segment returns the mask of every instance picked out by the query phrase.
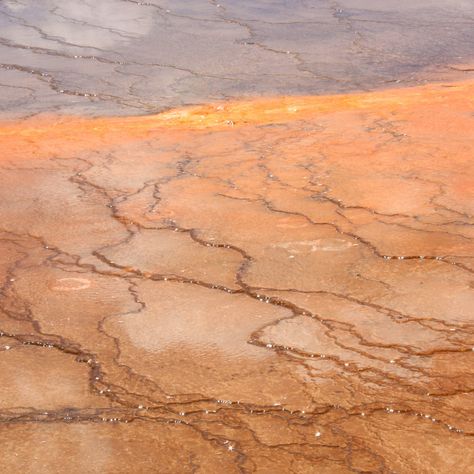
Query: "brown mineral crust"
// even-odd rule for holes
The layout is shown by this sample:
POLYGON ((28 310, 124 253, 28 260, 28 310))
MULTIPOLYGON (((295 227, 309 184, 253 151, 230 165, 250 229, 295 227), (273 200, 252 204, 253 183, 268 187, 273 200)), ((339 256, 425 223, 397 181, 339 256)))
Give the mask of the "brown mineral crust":
POLYGON ((78 364, 69 356, 60 352, 39 347, 13 344, 13 346, 7 346, 0 358, 0 402, 2 410, 20 408, 55 410, 59 410, 70 407, 81 408, 109 406, 108 400, 95 396, 90 392, 88 367, 82 364, 78 364))
POLYGON ((58 423, 40 423, 34 430, 30 424, 3 425, 0 429, 3 438, 2 447, 3 455, 2 464, 5 469, 27 473, 40 472, 100 473, 109 472, 124 474, 130 472, 160 472, 172 474, 187 469, 191 471, 206 473, 238 472, 238 454, 229 452, 223 444, 206 439, 199 431, 184 425, 153 423, 138 419, 128 425, 106 420, 100 423, 81 422, 72 424, 58 423))
POLYGON ((368 93, 313 97, 280 97, 218 103, 173 110, 155 116, 100 118, 38 116, 16 122, 2 122, 0 129, 0 350, 2 461, 8 470, 27 472, 301 472, 471 472, 473 433, 473 258, 474 172, 471 154, 474 140, 473 81, 466 81, 368 93))

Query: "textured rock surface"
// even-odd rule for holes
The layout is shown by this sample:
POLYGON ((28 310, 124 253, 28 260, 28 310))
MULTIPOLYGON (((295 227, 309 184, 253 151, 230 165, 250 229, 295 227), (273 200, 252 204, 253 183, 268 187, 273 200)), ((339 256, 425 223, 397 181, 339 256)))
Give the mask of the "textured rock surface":
POLYGON ((473 81, 354 95, 288 98, 224 103, 177 110, 154 116, 121 118, 40 117, 1 125, 2 156, 0 173, 1 241, 1 350, 0 354, 2 462, 9 470, 31 472, 328 472, 470 472, 473 464, 473 248, 473 81))
POLYGON ((0 3, 0 471, 17 473, 349 473, 472 473, 474 464, 474 295, 474 133, 473 2, 455 0, 221 1, 52 1, 7 0, 0 3))

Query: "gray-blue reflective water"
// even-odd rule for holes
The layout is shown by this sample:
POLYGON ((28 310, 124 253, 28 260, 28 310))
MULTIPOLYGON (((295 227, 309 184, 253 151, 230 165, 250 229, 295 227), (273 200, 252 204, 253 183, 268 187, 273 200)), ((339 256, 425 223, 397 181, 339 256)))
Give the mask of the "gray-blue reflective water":
POLYGON ((470 0, 290 0, 141 1, 131 0, 2 0, 0 4, 0 115, 22 116, 43 111, 55 110, 64 113, 119 114, 145 114, 169 107, 231 97, 291 94, 316 94, 380 88, 390 84, 413 85, 428 77, 435 79, 449 76, 449 65, 466 64, 474 57, 474 2, 470 0))

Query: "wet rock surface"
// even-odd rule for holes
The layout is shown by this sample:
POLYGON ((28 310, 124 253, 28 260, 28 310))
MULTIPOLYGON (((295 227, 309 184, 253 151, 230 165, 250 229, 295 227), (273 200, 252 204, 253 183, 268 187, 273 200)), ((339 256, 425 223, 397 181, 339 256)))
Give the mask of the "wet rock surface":
POLYGON ((140 118, 103 118, 45 117, 3 122, 0 132, 3 149, 0 175, 2 292, 0 374, 2 378, 2 460, 9 470, 62 472, 336 472, 470 472, 473 461, 473 309, 472 161, 474 81, 361 94, 216 103, 140 118))
POLYGON ((409 3, 341 0, 337 2, 144 2, 109 0, 100 3, 7 1, 0 4, 0 108, 0 449, 2 470, 14 472, 201 473, 427 473, 474 472, 474 323, 474 167, 472 159, 474 136, 472 44, 474 12, 471 2, 428 1, 409 3))
POLYGON ((417 84, 432 76, 436 79, 447 79, 453 72, 451 64, 467 64, 473 57, 474 28, 474 4, 468 0, 418 0, 401 2, 397 0, 291 0, 236 1, 102 0, 96 3, 89 0, 5 0, 0 3, 0 112, 22 117, 42 112, 137 115, 153 113, 172 107, 200 103, 232 97, 337 93, 417 84))

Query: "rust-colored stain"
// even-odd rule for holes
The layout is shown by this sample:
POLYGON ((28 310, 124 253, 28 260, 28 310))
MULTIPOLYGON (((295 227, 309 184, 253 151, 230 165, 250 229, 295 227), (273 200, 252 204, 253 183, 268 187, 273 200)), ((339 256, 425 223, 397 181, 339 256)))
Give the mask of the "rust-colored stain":
MULTIPOLYGON (((0 121, 0 134, 3 149, 24 156, 35 152, 26 145, 29 143, 37 148, 36 153, 44 147, 53 146, 66 151, 71 147, 74 153, 83 148, 92 148, 99 143, 119 143, 156 136, 164 131, 191 130, 219 130, 235 127, 261 126, 272 124, 290 124, 299 120, 314 120, 329 114, 346 112, 372 113, 387 120, 395 113, 405 120, 412 119, 411 127, 422 125, 422 120, 417 121, 415 114, 420 116, 435 109, 439 112, 445 107, 468 110, 472 110, 474 85, 472 81, 441 85, 429 85, 404 89, 368 93, 327 96, 281 97, 227 102, 177 109, 151 116, 135 117, 86 118, 70 116, 59 116, 44 115, 16 122, 0 121)), ((470 123, 460 117, 454 122, 446 123, 448 127, 470 127, 470 123)))
POLYGON ((73 472, 88 472, 88 465, 106 472, 131 472, 138 458, 143 472, 154 472, 157 462, 164 463, 167 472, 191 472, 199 465, 203 473, 260 472, 470 472, 474 463, 472 446, 474 394, 473 359, 474 201, 474 81, 338 96, 273 98, 220 103, 174 110, 152 116, 95 118, 44 116, 0 124, 0 273, 3 283, 1 298, 0 418, 12 428, 2 463, 14 470, 25 450, 35 446, 35 459, 48 458, 50 467, 63 471, 65 449, 69 459, 83 462, 85 446, 106 445, 106 449, 87 451, 91 463, 73 472), (26 439, 18 449, 14 439, 26 439))

